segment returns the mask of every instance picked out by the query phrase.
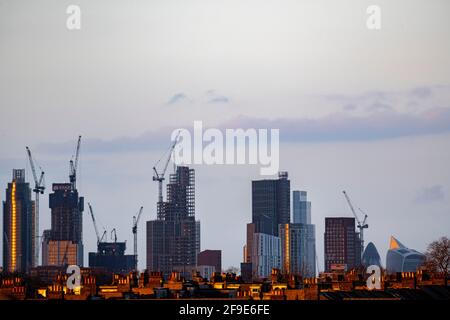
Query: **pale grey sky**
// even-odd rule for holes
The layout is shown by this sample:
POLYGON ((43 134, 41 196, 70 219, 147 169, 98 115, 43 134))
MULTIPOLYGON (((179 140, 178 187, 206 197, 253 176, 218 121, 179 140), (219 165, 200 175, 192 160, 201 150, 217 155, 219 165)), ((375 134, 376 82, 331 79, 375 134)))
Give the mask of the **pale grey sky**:
MULTIPOLYGON (((450 1, 331 1, 218 0, 110 1, 0 1, 0 199, 4 201, 4 189, 14 167, 28 167, 24 147, 30 145, 36 159, 47 172, 47 185, 67 180, 68 165, 78 134, 83 134, 79 191, 93 204, 99 221, 110 229, 117 227, 119 239, 126 239, 131 251, 131 219, 140 206, 144 205, 144 220, 155 218, 157 188, 152 179, 151 168, 169 141, 171 128, 192 128, 193 120, 203 120, 205 125, 221 127, 280 127, 282 169, 289 171, 293 189, 306 189, 312 202, 313 221, 316 225, 319 265, 323 268, 323 229, 325 216, 351 215, 341 192, 345 188, 356 204, 369 213, 368 241, 374 241, 384 260, 389 235, 395 235, 407 246, 423 251, 427 243, 443 235, 449 235, 450 215, 450 58, 450 1), (372 32, 366 28, 366 7, 372 4, 381 6, 382 30, 372 32), (81 7, 81 31, 66 30, 66 7, 75 3, 81 7)), ((223 266, 238 265, 242 258, 242 246, 245 240, 245 224, 251 220, 251 179, 259 179, 259 168, 254 166, 196 166, 197 186, 197 215, 202 223, 202 248, 223 249, 223 266)), ((86 252, 95 250, 95 238, 91 221, 86 213, 84 223, 86 252)), ((142 221, 139 236, 140 268, 145 266, 145 225, 142 221)), ((50 224, 47 192, 41 207, 41 230, 50 224)))

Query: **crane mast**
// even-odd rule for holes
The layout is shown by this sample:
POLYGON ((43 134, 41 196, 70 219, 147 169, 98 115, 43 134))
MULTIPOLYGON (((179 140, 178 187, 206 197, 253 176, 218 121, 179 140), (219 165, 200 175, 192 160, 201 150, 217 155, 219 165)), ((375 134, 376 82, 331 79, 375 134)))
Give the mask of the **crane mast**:
POLYGON ((163 169, 159 172, 157 171, 156 167, 163 159, 167 152, 158 160, 153 168, 154 173, 153 177, 153 181, 157 181, 158 183, 158 204, 163 202, 163 182, 165 179, 164 177, 167 170, 168 165, 170 161, 171 155, 175 147, 178 142, 179 134, 180 136, 180 131, 179 131, 176 136, 174 140, 170 146, 168 150, 168 156, 166 160, 165 161, 163 169))
POLYGON ((364 229, 368 229, 368 224, 366 224, 366 221, 368 217, 362 210, 358 208, 364 215, 363 221, 361 222, 348 195, 344 189, 343 193, 350 208, 357 222, 357 226, 359 230, 360 236, 361 248, 360 253, 362 259, 362 255, 364 251, 364 229))
POLYGON ((71 189, 72 191, 76 190, 76 174, 78 166, 79 155, 81 140, 81 134, 78 138, 77 146, 74 160, 70 160, 70 172, 69 176, 71 185, 71 189))
POLYGON ((116 228, 114 228, 111 230, 111 234, 110 237, 111 235, 111 240, 114 240, 114 243, 118 242, 117 241, 117 235, 116 228))
POLYGON ((97 247, 99 244, 101 239, 99 233, 97 225, 94 214, 91 204, 88 201, 88 205, 90 213, 93 223, 97 239, 97 247))
POLYGON ((138 264, 137 266, 138 261, 137 246, 137 229, 138 225, 143 209, 142 205, 137 216, 133 216, 133 223, 132 230, 134 241, 134 268, 137 272, 138 268, 138 264))
POLYGON ((38 179, 33 158, 30 150, 27 145, 26 149, 31 169, 33 177, 35 184, 33 191, 35 194, 35 206, 34 229, 34 251, 33 266, 37 266, 39 262, 39 194, 43 194, 45 189, 44 171, 41 170, 40 178, 38 179))

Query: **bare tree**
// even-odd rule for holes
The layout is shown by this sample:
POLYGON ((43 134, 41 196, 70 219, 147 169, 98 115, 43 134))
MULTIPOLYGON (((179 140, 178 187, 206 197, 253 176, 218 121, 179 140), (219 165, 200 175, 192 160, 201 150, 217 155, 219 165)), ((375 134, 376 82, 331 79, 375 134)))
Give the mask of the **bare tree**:
POLYGON ((240 271, 240 269, 236 267, 232 266, 228 267, 225 271, 225 273, 235 274, 237 275, 240 271))
POLYGON ((434 241, 430 243, 425 254, 426 254, 426 265, 429 270, 433 272, 438 272, 443 273, 444 277, 445 284, 447 287, 447 280, 450 269, 450 239, 446 237, 442 237, 438 240, 434 241))

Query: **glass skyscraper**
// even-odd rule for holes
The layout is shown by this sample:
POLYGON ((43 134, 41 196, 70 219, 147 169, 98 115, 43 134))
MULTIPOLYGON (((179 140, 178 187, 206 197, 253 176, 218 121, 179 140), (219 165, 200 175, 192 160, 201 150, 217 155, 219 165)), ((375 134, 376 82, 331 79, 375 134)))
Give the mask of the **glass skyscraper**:
POLYGON ((31 198, 31 190, 28 183, 25 182, 25 169, 13 169, 12 182, 8 183, 5 200, 3 203, 3 262, 4 270, 10 272, 26 272, 32 267, 33 257, 33 251, 35 240, 33 236, 34 225, 33 218, 34 202, 31 198))

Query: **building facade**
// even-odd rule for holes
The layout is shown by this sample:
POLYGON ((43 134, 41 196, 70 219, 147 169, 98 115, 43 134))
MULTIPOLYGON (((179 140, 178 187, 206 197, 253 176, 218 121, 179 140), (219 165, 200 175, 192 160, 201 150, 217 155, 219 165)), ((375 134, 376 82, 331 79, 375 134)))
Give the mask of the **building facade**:
MULTIPOLYGON (((292 255, 284 255, 290 258, 290 268, 286 269, 292 273, 301 275, 304 277, 314 277, 316 273, 316 245, 315 226, 311 222, 311 203, 307 198, 307 191, 293 191, 293 222, 292 227, 288 230, 293 234, 288 238, 293 242, 283 248, 281 252, 285 252, 290 248, 292 255)), ((284 238, 289 235, 286 234, 287 230, 284 228, 284 238)), ((282 264, 287 266, 287 261, 282 264)), ((282 240, 282 246, 284 243, 282 240)))
POLYGON ((281 267, 281 242, 280 237, 262 233, 253 233, 253 240, 252 255, 251 259, 252 263, 252 269, 253 277, 258 279, 266 278, 270 277, 273 268, 280 269, 281 267))
POLYGON ((197 264, 203 266, 211 266, 215 267, 213 272, 221 273, 222 271, 222 251, 220 250, 204 250, 199 253, 198 256, 197 260, 197 264))
POLYGON ((35 236, 34 238, 34 202, 31 198, 31 190, 29 184, 25 182, 25 169, 13 169, 12 182, 8 183, 5 200, 3 203, 3 266, 5 271, 10 272, 27 272, 33 265, 35 236))
POLYGON ((83 266, 83 253, 82 214, 84 210, 84 197, 79 197, 77 189, 73 190, 71 183, 56 183, 52 185, 53 192, 49 196, 49 206, 51 210, 51 229, 44 231, 43 252, 43 259, 42 264, 45 266, 57 265, 62 266, 68 264, 75 264, 79 266, 83 266))
POLYGON ((178 271, 187 274, 194 270, 197 264, 197 256, 200 251, 200 222, 195 220, 195 170, 185 166, 180 166, 176 168, 175 173, 170 175, 170 181, 167 187, 167 201, 163 202, 157 204, 157 220, 147 221, 147 267, 148 271, 162 272, 166 277, 173 271, 178 271))
POLYGON ((348 270, 360 266, 361 264, 360 242, 359 235, 355 230, 355 219, 346 217, 339 217, 335 218, 325 218, 324 250, 325 256, 325 271, 329 273, 334 265, 343 265, 348 270))
POLYGON ((382 267, 381 263, 381 259, 377 249, 376 248, 375 246, 371 241, 366 247, 363 253, 361 262, 364 267, 367 267, 372 265, 376 265, 380 267, 382 267))
POLYGON ((305 191, 293 191, 293 222, 295 223, 306 224, 311 224, 311 202, 307 200, 307 192, 305 191))
POLYGON ((391 236, 390 242, 390 246, 386 256, 386 271, 390 274, 400 272, 415 272, 420 266, 424 264, 425 260, 425 255, 415 250, 408 248, 395 238, 391 236))
POLYGON ((285 224, 279 225, 279 232, 281 243, 281 258, 282 264, 281 269, 283 273, 288 274, 300 275, 307 278, 315 277, 315 226, 310 224, 292 223, 290 224, 285 224))
POLYGON ((255 232, 278 236, 278 224, 285 224, 290 222, 290 181, 287 172, 279 172, 279 179, 269 179, 252 181, 252 222, 255 226, 255 232))

